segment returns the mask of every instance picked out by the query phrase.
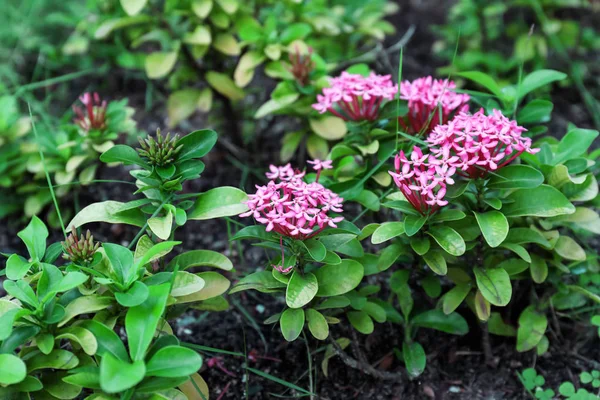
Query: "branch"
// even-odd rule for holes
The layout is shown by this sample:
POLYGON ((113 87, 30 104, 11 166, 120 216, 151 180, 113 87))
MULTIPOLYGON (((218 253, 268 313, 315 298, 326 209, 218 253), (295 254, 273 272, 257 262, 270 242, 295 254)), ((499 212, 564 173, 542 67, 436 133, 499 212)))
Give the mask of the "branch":
POLYGON ((367 363, 361 362, 349 356, 330 335, 328 338, 336 354, 341 358, 345 365, 381 380, 385 380, 402 381, 404 377, 403 373, 395 373, 384 371, 379 370, 367 363))

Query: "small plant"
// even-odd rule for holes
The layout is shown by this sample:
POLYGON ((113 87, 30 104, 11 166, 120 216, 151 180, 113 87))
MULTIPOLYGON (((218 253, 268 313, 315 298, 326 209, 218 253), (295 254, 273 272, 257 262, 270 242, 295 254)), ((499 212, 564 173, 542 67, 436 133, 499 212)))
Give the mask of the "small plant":
MULTIPOLYGON (((592 386, 590 392, 586 388, 580 387, 578 390, 573 383, 568 381, 564 382, 559 386, 558 391, 561 399, 578 400, 593 400, 597 399, 600 393, 597 389, 600 388, 600 371, 595 370, 591 372, 582 372, 579 376, 580 384, 592 386)), ((528 368, 517 374, 520 380, 526 390, 533 399, 551 400, 556 398, 556 392, 549 388, 544 389, 545 381, 544 377, 538 374, 534 368, 528 368)))

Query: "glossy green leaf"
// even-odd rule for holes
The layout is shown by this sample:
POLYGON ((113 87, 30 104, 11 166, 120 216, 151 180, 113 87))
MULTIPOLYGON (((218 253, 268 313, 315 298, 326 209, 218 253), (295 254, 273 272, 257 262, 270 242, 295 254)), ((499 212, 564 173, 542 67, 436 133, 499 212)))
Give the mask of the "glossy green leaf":
POLYGON ((325 265, 314 272, 318 282, 318 289, 317 296, 322 297, 329 297, 344 294, 357 287, 364 275, 364 267, 358 262, 353 260, 345 259, 340 264, 330 265, 325 265))
POLYGON ((438 251, 432 251, 422 255, 423 259, 435 274, 439 275, 445 275, 447 272, 447 264, 445 259, 442 254, 438 251))
POLYGON ((329 335, 329 326, 324 316, 319 312, 314 309, 310 308, 305 311, 305 313, 309 330, 314 337, 319 340, 325 340, 329 335))
POLYGON ((303 309, 290 309, 285 310, 282 314, 280 320, 280 327, 283 335, 285 339, 289 342, 293 341, 297 339, 301 333, 305 322, 305 314, 303 309))
POLYGON ((269 292, 273 290, 285 288, 287 285, 274 278, 271 272, 267 271, 259 271, 246 276, 238 281, 238 283, 230 290, 229 294, 231 294, 246 290, 254 289, 256 290, 269 292))
POLYGON ((509 231, 509 225, 505 216, 500 211, 490 211, 483 213, 474 212, 478 224, 486 241, 490 247, 498 247, 506 238, 509 231))
POLYGON ((167 298, 169 294, 170 285, 166 282, 165 284, 149 286, 149 295, 145 302, 128 310, 125 319, 125 326, 129 342, 130 354, 133 361, 139 361, 144 359, 145 353, 151 342, 157 327, 159 321, 162 317, 166 304, 167 298))
POLYGON ((108 352, 102 359, 100 363, 100 385, 103 391, 107 393, 117 393, 125 391, 133 387, 143 380, 146 370, 145 364, 142 360, 134 361, 133 363, 115 358, 108 352))
POLYGON ((481 268, 477 267, 473 269, 476 279, 477 285, 483 296, 492 304, 498 306, 506 306, 510 301, 512 294, 512 288, 509 275, 503 268, 481 268))
POLYGON ((147 164, 141 159, 137 151, 131 147, 126 145, 115 145, 106 151, 100 156, 100 160, 105 163, 122 163, 125 165, 136 165, 144 167, 149 168, 147 164))
POLYGON ((27 369, 25 363, 19 358, 12 354, 0 354, 0 384, 5 385, 12 385, 18 383, 22 381, 26 378, 27 373, 27 369))
POLYGON ((289 308, 300 308, 307 304, 316 296, 318 289, 318 282, 316 276, 310 272, 302 274, 297 270, 294 270, 287 286, 286 295, 286 302, 289 308))
POLYGON ((116 333, 105 325, 95 320, 86 320, 80 325, 84 328, 91 332, 97 340, 97 355, 104 358, 108 353, 114 358, 124 361, 128 361, 129 359, 127 352, 123 343, 116 333))
POLYGON ((346 313, 348 319, 353 327, 359 332, 366 335, 371 334, 374 330, 374 324, 371 318, 366 312, 362 311, 350 311, 346 313))
POLYGON ((547 319, 545 315, 536 311, 534 306, 529 306, 523 311, 519 317, 519 326, 517 332, 517 351, 522 352, 535 348, 545 334, 548 323, 547 319))
POLYGON ((17 235, 25 244, 29 254, 32 259, 42 260, 44 256, 46 248, 46 240, 49 234, 45 225, 37 216, 33 216, 30 222, 24 230, 20 231, 17 235))
POLYGON ((462 237, 453 229, 443 225, 439 225, 430 228, 428 234, 448 253, 455 256, 460 256, 464 254, 466 249, 465 243, 462 237))
POLYGON ((194 250, 192 251, 186 252, 177 256, 168 264, 167 269, 172 270, 175 266, 179 266, 179 270, 185 270, 189 268, 196 267, 205 266, 222 269, 222 270, 229 271, 233 269, 233 264, 227 257, 220 253, 208 250, 194 250))
POLYGON ((198 371, 202 365, 202 359, 196 351, 180 346, 166 346, 157 351, 150 359, 146 366, 146 376, 167 377, 173 377, 188 376, 198 371))
POLYGON ((247 211, 248 207, 243 201, 247 200, 247 195, 239 189, 225 186, 212 189, 199 195, 194 205, 188 214, 188 219, 195 220, 202 220, 218 218, 229 216, 234 216, 247 211))
POLYGON ((415 326, 426 328, 435 329, 444 332, 456 335, 464 335, 469 332, 469 328, 465 319, 459 314, 454 312, 449 314, 444 313, 442 310, 436 309, 426 311, 415 316, 411 320, 411 324, 415 326))
POLYGON ((409 214, 405 216, 404 223, 404 228, 406 235, 410 237, 416 234, 423 226, 427 220, 427 216, 414 216, 409 214))
POLYGON ((468 295, 471 289, 471 285, 468 283, 462 283, 458 284, 444 295, 442 299, 443 309, 444 314, 450 314, 456 310, 468 295))
POLYGON ((504 205, 502 211, 505 216, 510 217, 528 216, 547 217, 552 217, 567 214, 571 214, 575 212, 575 208, 565 196, 556 189, 547 185, 543 185, 532 189, 520 189, 510 194, 507 198, 510 202, 504 205))
POLYGON ((426 355, 422 346, 417 342, 408 343, 403 341, 402 349, 402 353, 403 357, 406 367, 408 373, 411 378, 415 378, 422 374, 425 368, 426 364, 426 355))
POLYGON ((379 244, 405 233, 404 222, 386 222, 380 225, 373 233, 371 240, 373 244, 379 244))
POLYGON ((539 187, 544 181, 544 177, 542 173, 535 168, 525 165, 508 165, 494 172, 487 184, 487 187, 491 189, 529 189, 539 187))
POLYGON ((115 292, 115 298, 120 305, 124 307, 134 307, 143 303, 147 299, 149 294, 149 290, 147 286, 143 283, 137 280, 126 292, 115 292))

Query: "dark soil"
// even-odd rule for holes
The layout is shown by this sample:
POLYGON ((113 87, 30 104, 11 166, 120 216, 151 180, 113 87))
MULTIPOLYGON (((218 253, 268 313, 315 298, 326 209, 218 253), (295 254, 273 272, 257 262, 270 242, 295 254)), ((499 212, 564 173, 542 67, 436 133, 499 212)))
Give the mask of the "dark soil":
MULTIPOLYGON (((261 323, 267 317, 282 310, 284 304, 271 296, 252 292, 232 296, 230 311, 218 313, 190 312, 172 324, 181 340, 215 348, 252 355, 248 358, 207 352, 202 374, 209 385, 212 399, 264 399, 298 396, 280 384, 245 371, 246 365, 305 388, 309 389, 307 345, 312 353, 312 362, 318 373, 313 389, 319 398, 335 400, 356 399, 407 400, 420 399, 529 399, 518 378, 517 372, 533 365, 546 377, 547 386, 556 389, 565 379, 578 383, 577 375, 583 370, 600 369, 600 341, 575 322, 565 323, 560 332, 553 327, 550 339, 552 346, 546 355, 538 357, 532 352, 516 353, 514 339, 491 336, 491 343, 498 365, 494 368, 486 365, 480 341, 481 333, 475 319, 470 319, 471 332, 463 338, 424 329, 416 336, 428 354, 427 367, 423 375, 414 380, 380 381, 347 366, 337 357, 330 359, 327 378, 320 367, 325 344, 309 337, 307 343, 300 339, 288 344, 282 337, 277 325, 267 326, 261 323), (218 357, 225 372, 216 366, 208 367, 209 357, 218 357)), ((237 138, 225 137, 205 159, 206 170, 202 178, 185 188, 188 192, 199 192, 221 185, 239 186, 243 184, 249 190, 258 179, 251 171, 248 180, 232 159, 259 170, 270 163, 277 162, 281 134, 290 126, 267 122, 255 140, 245 145, 237 138)), ((412 24, 416 24, 416 31, 405 49, 403 77, 409 79, 433 73, 444 62, 431 55, 431 45, 435 39, 428 25, 444 23, 449 7, 448 2, 425 0, 421 1, 401 1, 402 11, 391 19, 398 31, 398 38, 387 41, 392 46, 412 24)), ((244 245, 242 254, 228 242, 226 221, 192 221, 179 231, 176 238, 184 241, 185 250, 210 249, 224 253, 234 261, 237 270, 228 276, 232 281, 264 264, 264 251, 244 245)), ((387 323, 378 325, 372 335, 360 338, 360 345, 372 365, 383 370, 401 372, 404 366, 395 357, 393 350, 402 344, 403 333, 400 327, 387 323)), ((139 110, 136 116, 142 129, 151 132, 165 123, 165 109, 159 102, 146 109, 144 105, 145 84, 141 81, 125 81, 117 76, 106 85, 124 96, 139 110)), ((562 133, 567 121, 574 121, 578 126, 591 127, 591 121, 577 94, 567 87, 556 93, 555 118, 558 122, 554 134, 562 133)), ((78 195, 81 207, 96 201, 131 199, 131 186, 124 184, 96 184, 78 195)), ((125 244, 135 236, 137 230, 125 226, 90 223, 89 227, 100 241, 108 240, 125 244)), ((0 251, 8 253, 25 251, 15 233, 24 227, 23 222, 12 219, 0 222, 0 251)), ((131 180, 125 168, 103 169, 100 175, 105 179, 131 180)), ((199 116, 181 131, 211 126, 205 117, 199 116)), ((349 335, 344 325, 332 328, 332 335, 336 338, 349 335)), ((389 72, 389 64, 378 62, 377 67, 383 72, 389 72)), ((271 89, 265 88, 264 93, 255 94, 259 98, 266 98, 271 89)), ((61 240, 59 230, 54 230, 51 239, 61 240)), ((469 310, 461 310, 465 318, 472 318, 469 310)), ((71 207, 72 199, 65 199, 65 207, 71 207)), ((398 61, 391 60, 392 70, 398 61)))

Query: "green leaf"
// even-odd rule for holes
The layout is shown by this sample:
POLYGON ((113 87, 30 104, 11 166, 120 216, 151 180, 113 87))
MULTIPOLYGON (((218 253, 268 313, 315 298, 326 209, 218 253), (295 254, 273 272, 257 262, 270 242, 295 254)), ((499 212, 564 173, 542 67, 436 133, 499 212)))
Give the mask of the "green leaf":
POLYGON ((210 71, 205 74, 205 78, 209 85, 215 90, 220 93, 224 96, 233 101, 237 101, 242 100, 245 96, 244 91, 235 85, 233 81, 227 74, 219 73, 214 71, 210 71))
POLYGON ((329 335, 329 326, 324 316, 319 312, 314 309, 310 308, 305 311, 306 318, 308 323, 308 327, 311 333, 316 339, 321 340, 325 340, 329 335))
POLYGON ((535 230, 528 228, 511 228, 507 237, 506 242, 517 244, 535 243, 549 250, 552 247, 550 243, 542 234, 535 230))
POLYGON ((188 376, 198 371, 202 365, 202 359, 196 351, 180 346, 166 346, 157 351, 148 362, 146 366, 146 376, 167 377, 173 377, 188 376))
POLYGON ((346 123, 340 118, 333 116, 327 116, 316 119, 310 119, 309 121, 311 129, 318 135, 323 138, 330 141, 338 140, 342 138, 347 134, 347 130, 346 123))
POLYGON ((554 247, 554 251, 560 256, 565 259, 569 260, 578 261, 583 261, 586 259, 586 255, 585 251, 575 240, 568 236, 563 236, 561 235, 558 239, 554 247))
POLYGON ((77 343, 83 349, 85 353, 91 356, 96 354, 98 347, 98 343, 95 337, 92 332, 79 326, 71 326, 59 332, 60 334, 56 336, 56 340, 64 339, 68 339, 72 341, 77 343))
POLYGON ((464 300, 469 293, 471 289, 471 285, 468 283, 462 283, 458 284, 443 296, 443 311, 445 314, 449 314, 455 311, 460 305, 464 300))
POLYGON ((509 225, 505 216, 500 211, 489 211, 485 213, 480 213, 474 212, 478 224, 486 241, 491 248, 496 247, 502 243, 507 237, 509 230, 509 225))
POLYGON ((30 285, 26 281, 22 280, 16 281, 5 280, 3 283, 4 290, 10 295, 16 298, 22 302, 31 306, 35 308, 39 305, 39 301, 30 285))
POLYGON ((517 115, 517 122, 521 125, 533 124, 538 123, 543 123, 549 121, 553 108, 553 103, 547 100, 538 99, 534 99, 523 107, 519 111, 517 115))
POLYGON ((456 74, 473 81, 479 84, 487 89, 497 97, 502 100, 504 97, 504 95, 501 88, 491 76, 479 71, 468 71, 456 74))
POLYGON ((379 323, 383 323, 387 320, 386 311, 381 305, 374 303, 376 302, 367 301, 363 307, 361 311, 365 312, 374 320, 379 323))
POLYGON ((42 369, 53 369, 68 370, 76 367, 79 363, 79 358, 69 351, 60 349, 56 349, 49 354, 45 355, 40 353, 27 361, 27 367, 28 373, 42 369))
POLYGON ((487 322, 489 332, 493 334, 502 336, 513 337, 517 335, 517 330, 511 325, 505 323, 501 317, 500 313, 496 312, 492 312, 487 322))
POLYGON ((129 359, 127 352, 123 343, 117 334, 112 330, 100 322, 93 320, 87 320, 82 322, 81 326, 91 332, 97 340, 97 355, 103 358, 107 355, 110 355, 114 358, 124 361, 128 361, 129 359))
MULTIPOLYGON (((205 282, 205 286, 201 290, 186 296, 177 297, 177 304, 209 300, 221 295, 229 289, 230 284, 229 280, 218 273, 211 271, 198 273, 197 276, 205 282)), ((224 305, 221 301, 221 306, 224 305)))
POLYGON ((25 363, 19 358, 12 354, 0 354, 0 384, 4 385, 12 385, 18 383, 22 381, 26 378, 27 374, 27 369, 25 363))
POLYGON ((374 330, 374 324, 371 318, 366 312, 362 311, 348 311, 347 314, 348 319, 354 328, 361 333, 366 335, 371 334, 374 330))
POLYGON ((167 270, 173 270, 175 266, 179 266, 179 270, 184 270, 195 267, 205 266, 222 269, 222 270, 229 271, 233 269, 233 264, 227 257, 220 253, 208 250, 195 250, 186 252, 175 257, 167 266, 167 270))
POLYGON ((593 130, 575 128, 566 133, 559 143, 556 152, 552 161, 553 166, 578 157, 584 154, 598 136, 600 132, 593 130))
POLYGON ((385 207, 394 209, 402 212, 402 213, 416 216, 420 216, 421 214, 417 211, 414 208, 409 202, 401 200, 395 200, 397 201, 392 201, 381 204, 385 207))
POLYGON ((395 221, 393 222, 386 222, 380 225, 373 233, 371 240, 373 244, 379 244, 405 233, 404 223, 395 221))
POLYGON ((531 258, 529 252, 522 246, 511 243, 506 243, 506 242, 501 244, 501 247, 509 250, 513 252, 526 262, 529 263, 531 262, 531 258))
POLYGON ((134 16, 140 12, 145 6, 146 5, 148 0, 120 0, 120 3, 122 7, 129 16, 134 16))
POLYGON ((202 130, 197 130, 192 132, 178 140, 177 145, 182 147, 178 156, 178 161, 180 162, 188 160, 200 158, 206 155, 213 148, 217 141, 218 135, 215 131, 208 129, 204 129, 202 130))
POLYGON ((289 308, 284 311, 281 316, 280 321, 280 327, 283 335, 285 339, 289 342, 293 341, 298 338, 303 328, 305 320, 305 315, 303 309, 293 309, 289 308))
POLYGON ((310 255, 315 261, 319 262, 324 260, 327 254, 327 250, 325 246, 319 241, 313 238, 303 241, 303 243, 307 249, 310 255))
POLYGON ((364 267, 358 262, 353 260, 345 259, 340 264, 330 265, 325 265, 314 272, 318 282, 318 289, 317 296, 322 297, 326 297, 335 296, 347 293, 358 286, 364 275, 364 267))
POLYGON ((279 40, 286 46, 294 41, 303 39, 307 36, 313 31, 312 26, 307 23, 291 23, 281 34, 279 40))
POLYGON ((487 187, 491 189, 528 189, 539 187, 544 181, 544 177, 542 173, 536 169, 532 167, 524 165, 509 165, 494 172, 487 184, 487 187))
POLYGON ((47 229, 43 222, 37 217, 33 216, 30 222, 24 230, 20 231, 17 235, 23 241, 27 248, 30 256, 33 259, 42 260, 44 256, 46 248, 46 240, 49 234, 47 229))
POLYGON ((167 240, 171 235, 173 223, 173 216, 171 212, 167 212, 164 216, 160 216, 149 218, 147 222, 150 229, 159 239, 163 240, 167 240))
POLYGON ((129 203, 123 203, 115 201, 104 201, 106 202, 95 203, 88 205, 79 212, 68 225, 68 230, 72 227, 77 228, 85 224, 93 222, 104 222, 114 224, 126 224, 141 227, 145 225, 146 221, 146 216, 138 207, 125 210, 121 210, 129 203))
POLYGON ((232 187, 225 186, 212 189, 199 195, 194 205, 188 214, 188 219, 197 220, 203 220, 237 215, 244 212, 249 208, 243 201, 247 200, 247 195, 242 190, 232 187))
POLYGON ((132 17, 116 18, 110 19, 104 22, 98 27, 94 33, 94 39, 104 39, 110 35, 113 31, 127 27, 145 23, 152 21, 151 17, 147 15, 140 15, 132 17))
POLYGON ((125 326, 129 342, 130 354, 133 361, 139 361, 144 359, 145 353, 149 346, 155 333, 158 323, 161 318, 164 311, 169 293, 170 286, 168 282, 164 284, 151 286, 149 288, 149 295, 145 302, 128 310, 125 319, 125 326))
POLYGON ((171 93, 167 100, 167 113, 170 127, 174 127, 184 120, 191 116, 198 108, 198 102, 202 92, 197 89, 183 89, 171 93))
POLYGON ((410 239, 410 244, 412 248, 417 254, 422 256, 428 252, 430 248, 431 244, 428 238, 426 237, 414 237, 410 239))
POLYGON ((134 258, 136 267, 142 267, 150 262, 155 261, 163 257, 174 249, 172 248, 182 243, 178 241, 166 241, 155 244, 145 235, 138 241, 134 258))
POLYGON ((32 263, 28 262, 23 258, 16 254, 12 254, 6 262, 6 277, 11 280, 18 280, 24 277, 28 273, 32 266, 32 263))
POLYGON ((79 297, 68 304, 65 308, 65 314, 61 321, 59 322, 58 327, 62 327, 75 317, 79 315, 97 312, 105 309, 112 305, 113 305, 113 300, 110 296, 102 297, 95 295, 88 296, 79 297))
POLYGON ((408 373, 411 378, 415 378, 422 374, 425 368, 426 364, 426 355, 422 346, 417 342, 408 343, 403 341, 402 350, 403 357, 405 364, 408 373))
POLYGON ((538 88, 546 85, 552 82, 565 79, 567 75, 561 72, 553 70, 547 69, 541 69, 533 72, 524 77, 524 78, 519 86, 519 91, 518 95, 519 99, 521 99, 530 92, 538 88))
POLYGON ((122 163, 125 165, 137 165, 149 169, 149 167, 140 157, 137 151, 131 147, 126 145, 115 145, 106 151, 100 156, 100 160, 105 163, 122 163))
POLYGON ((313 274, 309 272, 302 274, 297 270, 294 270, 287 286, 286 295, 286 304, 291 308, 300 308, 309 303, 315 296, 318 290, 318 284, 317 277, 313 274))
POLYGON ((567 214, 571 214, 575 212, 575 208, 563 194, 553 187, 546 185, 542 185, 532 189, 520 189, 510 194, 506 199, 511 202, 503 206, 503 212, 505 216, 510 217, 528 216, 547 217, 552 217, 567 214))
POLYGON ((267 271, 259 271, 246 276, 238 281, 238 283, 230 290, 229 294, 231 294, 246 290, 255 289, 260 291, 269 292, 273 291, 273 290, 285 288, 287 285, 274 278, 271 272, 267 271))
POLYGON ((173 68, 177 60, 178 53, 175 51, 171 52, 153 52, 146 56, 145 63, 145 68, 148 78, 153 79, 157 79, 165 77, 173 68))
POLYGON ((124 283, 128 281, 130 277, 137 272, 133 269, 134 261, 133 253, 125 247, 120 245, 109 243, 105 243, 101 246, 104 248, 107 257, 115 273, 121 282, 124 283))
POLYGON ((410 237, 416 234, 423 226, 427 220, 427 216, 420 216, 406 215, 404 222, 404 227, 406 235, 410 237))
POLYGON ((469 332, 469 328, 467 322, 460 314, 456 313, 445 314, 442 310, 436 309, 429 310, 417 315, 411 319, 411 324, 415 326, 426 328, 435 329, 444 332, 456 335, 464 335, 469 332))
POLYGON ((115 292, 115 298, 120 305, 124 307, 134 307, 141 304, 148 298, 149 292, 148 288, 143 282, 137 281, 125 292, 115 292))
POLYGON ((477 267, 473 269, 476 279, 477 285, 483 296, 492 304, 498 306, 506 306, 510 301, 512 294, 512 288, 509 275, 503 268, 481 268, 477 267))
POLYGON ((541 257, 536 254, 531 254, 532 261, 530 267, 531 276, 534 282, 539 284, 543 283, 546 279, 548 275, 548 267, 545 259, 541 257))
POLYGON ((535 310, 535 306, 528 306, 521 314, 518 321, 519 325, 517 332, 517 351, 524 352, 535 348, 545 334, 548 323, 546 316, 543 314, 539 313, 535 310))
POLYGON ((100 385, 103 391, 107 393, 117 393, 125 391, 133 387, 143 380, 146 370, 145 364, 142 360, 134 361, 133 363, 115 358, 108 352, 102 359, 100 363, 100 385))
POLYGON ((433 237, 436 242, 448 253, 455 256, 460 256, 464 254, 466 249, 466 245, 462 237, 453 229, 446 226, 439 225, 430 228, 428 234, 433 237))
POLYGON ((447 271, 447 264, 445 259, 441 253, 437 251, 432 251, 422 255, 423 259, 426 263, 431 269, 432 271, 438 275, 446 275, 447 271))

